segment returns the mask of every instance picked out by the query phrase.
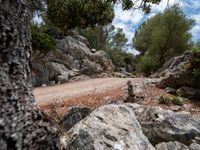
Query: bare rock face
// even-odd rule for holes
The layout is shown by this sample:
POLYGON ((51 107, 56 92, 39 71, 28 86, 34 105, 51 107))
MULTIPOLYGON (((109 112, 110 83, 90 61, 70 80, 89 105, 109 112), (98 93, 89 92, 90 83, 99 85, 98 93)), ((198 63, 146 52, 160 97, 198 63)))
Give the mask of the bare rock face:
POLYGON ((192 72, 192 71, 187 69, 187 66, 191 57, 191 53, 190 52, 186 52, 182 55, 177 57, 175 57, 164 64, 162 68, 158 71, 157 75, 159 75, 159 77, 164 77, 161 82, 161 85, 165 87, 179 88, 183 86, 193 87, 196 88, 200 88, 200 80, 197 79, 192 72))
POLYGON ((200 89, 193 88, 191 87, 184 86, 182 87, 177 90, 177 94, 181 96, 193 99, 200 99, 200 89))
POLYGON ((94 111, 88 116, 80 122, 73 127, 65 136, 61 137, 61 141, 63 149, 72 150, 111 150, 109 149, 118 150, 154 150, 154 147, 150 143, 143 133, 140 125, 136 118, 135 114, 131 108, 124 104, 118 105, 110 104, 112 105, 106 105, 99 108, 94 111))
POLYGON ((95 74, 99 74, 103 72, 111 72, 115 69, 114 68, 111 62, 103 51, 96 51, 95 53, 91 50, 88 42, 87 39, 86 39, 75 32, 71 32, 66 36, 61 39, 56 39, 57 45, 57 49, 49 52, 44 56, 42 58, 36 51, 32 62, 33 82, 34 86, 40 86, 43 84, 48 84, 50 80, 54 80, 58 83, 63 83, 69 81, 71 77, 72 78, 76 76, 83 75, 89 75, 91 76, 95 74))
POLYGON ((156 150, 189 150, 189 147, 177 141, 173 142, 164 143, 164 142, 157 145, 156 146, 156 150))
POLYGON ((91 111, 91 109, 86 107, 72 107, 68 112, 68 113, 63 116, 59 123, 65 131, 68 131, 69 130, 76 124, 86 117, 91 111))
POLYGON ((178 141, 186 145, 188 145, 192 143, 195 138, 200 137, 200 122, 199 122, 193 118, 190 114, 182 113, 176 113, 172 111, 168 110, 163 110, 162 108, 158 107, 145 106, 134 104, 129 104, 129 105, 135 113, 137 119, 142 127, 142 129, 144 133, 148 138, 153 145, 155 145, 162 142, 177 141, 178 141))

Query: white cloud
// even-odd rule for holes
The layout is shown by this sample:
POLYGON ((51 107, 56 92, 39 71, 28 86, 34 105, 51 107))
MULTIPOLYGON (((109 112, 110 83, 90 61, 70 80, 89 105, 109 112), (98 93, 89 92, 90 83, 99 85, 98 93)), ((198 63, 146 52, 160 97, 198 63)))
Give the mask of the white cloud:
POLYGON ((195 9, 199 9, 200 7, 200 1, 198 0, 181 0, 180 3, 182 7, 183 5, 183 8, 187 8, 192 9, 190 8, 195 9))
POLYGON ((194 41, 195 40, 196 40, 200 39, 200 23, 199 25, 195 25, 191 30, 190 32, 192 33, 194 41))
MULTIPOLYGON (((153 11, 157 12, 161 12, 167 7, 168 1, 168 0, 163 0, 158 4, 160 5, 153 4, 152 7, 152 11, 155 12, 153 11)), ((177 0, 169 0, 169 7, 170 6, 178 2, 177 0)))
POLYGON ((138 10, 134 11, 134 12, 130 10, 131 11, 123 11, 120 5, 116 5, 115 8, 115 20, 117 20, 121 22, 126 23, 130 22, 136 24, 140 22, 143 18, 144 17, 144 13, 140 10, 138 10))
POLYGON ((191 19, 192 17, 196 22, 196 24, 200 24, 200 14, 194 14, 196 15, 191 15, 191 19))
MULTIPOLYGON (((124 31, 124 32, 129 40, 129 44, 131 42, 133 37, 134 37, 134 32, 141 23, 145 20, 154 16, 159 12, 162 12, 167 7, 168 1, 168 0, 162 0, 160 4, 158 5, 152 5, 152 9, 150 14, 146 15, 140 10, 131 11, 133 10, 128 11, 124 11, 122 10, 120 5, 116 5, 115 10, 115 15, 116 15, 114 20, 113 23, 116 27, 122 28, 124 31)), ((180 5, 187 14, 186 15, 192 18, 196 21, 196 25, 194 26, 190 32, 191 32, 195 40, 198 38, 200 38, 200 0, 169 0, 169 3, 170 6, 176 3, 179 3, 180 5)), ((142 1, 138 0, 137 3, 138 4, 142 1)))

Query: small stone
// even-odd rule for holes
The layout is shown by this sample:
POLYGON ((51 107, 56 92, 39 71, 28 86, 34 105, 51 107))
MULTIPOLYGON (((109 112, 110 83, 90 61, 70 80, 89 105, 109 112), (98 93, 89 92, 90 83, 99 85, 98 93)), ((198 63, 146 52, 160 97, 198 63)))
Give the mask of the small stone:
POLYGON ((176 89, 170 87, 166 87, 165 90, 167 93, 172 94, 176 94, 176 89))
POLYGON ((46 87, 47 85, 46 84, 42 84, 42 87, 46 87))
POLYGON ((95 49, 91 49, 91 52, 94 53, 98 50, 95 49))
POLYGON ((49 81, 50 86, 54 86, 56 84, 55 81, 49 81))

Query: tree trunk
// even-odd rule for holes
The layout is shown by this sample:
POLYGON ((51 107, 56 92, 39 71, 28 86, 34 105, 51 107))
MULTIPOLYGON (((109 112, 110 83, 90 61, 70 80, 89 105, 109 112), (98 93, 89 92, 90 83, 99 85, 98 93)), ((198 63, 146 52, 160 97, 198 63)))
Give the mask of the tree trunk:
POLYGON ((50 124, 44 120, 44 116, 37 108, 34 98, 32 94, 31 73, 30 69, 29 64, 31 53, 31 49, 30 34, 29 25, 30 21, 29 14, 27 9, 26 0, 0 0, 0 150, 29 149, 58 149, 55 143, 55 139, 53 136, 50 124))

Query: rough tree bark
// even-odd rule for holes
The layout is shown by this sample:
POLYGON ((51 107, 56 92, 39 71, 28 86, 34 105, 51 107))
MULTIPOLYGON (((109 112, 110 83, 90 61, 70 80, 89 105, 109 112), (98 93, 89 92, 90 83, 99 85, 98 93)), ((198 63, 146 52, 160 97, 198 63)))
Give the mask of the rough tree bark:
POLYGON ((11 150, 15 149, 19 150, 24 149, 57 149, 56 143, 52 131, 50 124, 44 119, 44 115, 38 110, 33 97, 32 92, 31 77, 31 73, 29 65, 31 50, 30 36, 29 25, 30 21, 29 14, 27 9, 26 0, 0 0, 0 150, 11 150))

